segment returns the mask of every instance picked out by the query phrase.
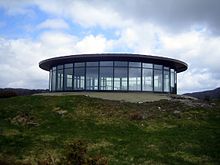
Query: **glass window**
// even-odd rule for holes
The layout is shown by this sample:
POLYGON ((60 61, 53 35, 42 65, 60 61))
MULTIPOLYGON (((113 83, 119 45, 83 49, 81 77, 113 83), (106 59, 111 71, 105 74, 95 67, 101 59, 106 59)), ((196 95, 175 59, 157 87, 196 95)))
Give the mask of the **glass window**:
POLYGON ((175 73, 174 69, 171 69, 171 73, 170 71, 171 77, 170 76, 171 79, 171 93, 175 93, 175 73))
POLYGON ((63 69, 63 65, 58 65, 57 67, 58 71, 59 69, 63 69))
POLYGON ((73 82, 72 80, 73 76, 73 68, 65 68, 64 73, 64 90, 72 90, 72 86, 73 82))
POLYGON ((55 91, 56 89, 56 67, 53 67, 52 71, 53 69, 52 74, 52 91, 55 91))
POLYGON ((100 67, 100 90, 113 90, 113 67, 100 67))
POLYGON ((177 82, 177 72, 175 70, 175 80, 174 81, 176 85, 177 82))
POLYGON ((169 70, 164 70, 164 92, 170 92, 170 86, 169 83, 170 85, 169 81, 170 83, 169 76, 169 70))
POLYGON ((87 67, 86 70, 86 89, 89 90, 98 90, 98 67, 87 67))
POLYGON ((87 62, 86 65, 87 67, 94 66, 98 66, 98 62, 87 62))
POLYGON ((141 67, 141 63, 139 62, 129 62, 129 67, 141 67))
POLYGON ((161 71, 163 66, 162 65, 158 65, 154 64, 154 69, 161 69, 161 71))
POLYGON ((63 89, 63 70, 59 69, 61 70, 57 70, 57 89, 58 91, 62 91, 63 89))
POLYGON ((129 68, 129 90, 131 90, 140 91, 141 89, 141 68, 129 68))
POLYGON ((153 68, 153 64, 147 63, 143 63, 143 68, 153 68))
POLYGON ((74 67, 85 67, 85 63, 83 62, 78 62, 74 64, 74 67))
POLYGON ((71 63, 67 64, 66 65, 65 63, 64 68, 72 68, 73 66, 73 64, 71 63))
POLYGON ((143 74, 142 81, 142 85, 143 91, 153 91, 153 70, 151 69, 144 69, 143 67, 142 76, 143 74))
POLYGON ((85 68, 83 67, 81 68, 74 68, 74 90, 83 90, 85 85, 84 86, 85 76, 85 68))
POLYGON ((127 67, 128 66, 128 62, 126 61, 114 61, 114 66, 119 67, 127 67))
POLYGON ((154 91, 158 92, 162 92, 162 70, 154 70, 154 91))
POLYGON ((175 73, 173 69, 171 69, 171 87, 174 87, 175 81, 175 73))
POLYGON ((49 91, 53 90, 52 89, 51 87, 52 85, 52 69, 50 69, 49 76, 49 91))
POLYGON ((127 90, 127 68, 125 67, 115 67, 114 70, 114 90, 127 90))
POLYGON ((113 61, 100 61, 100 66, 113 66, 113 61))
POLYGON ((164 65, 164 70, 169 70, 169 67, 165 67, 164 65))

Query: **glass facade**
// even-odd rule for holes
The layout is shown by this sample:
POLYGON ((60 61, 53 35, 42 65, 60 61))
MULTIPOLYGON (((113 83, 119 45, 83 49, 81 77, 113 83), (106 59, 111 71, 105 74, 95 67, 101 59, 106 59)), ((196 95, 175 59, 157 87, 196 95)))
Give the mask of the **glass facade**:
POLYGON ((74 77, 73 75, 74 79, 74 83, 73 87, 74 85, 74 90, 84 90, 85 88, 85 63, 75 63, 74 66, 74 70, 73 68, 74 72, 74 77))
POLYGON ((177 81, 177 74, 175 70, 166 66, 155 64, 149 63, 121 61, 98 61, 94 62, 78 62, 61 65, 56 66, 51 68, 49 74, 49 87, 50 91, 78 91, 82 90, 91 91, 136 91, 157 92, 172 93, 176 93, 177 81))
POLYGON ((141 63, 139 62, 129 62, 129 90, 132 91, 141 91, 141 76, 142 78, 141 73, 141 63))
POLYGON ((142 66, 143 66, 142 71, 142 90, 145 91, 153 91, 153 64, 145 63, 143 63, 142 66))
POLYGON ((98 90, 98 67, 99 69, 98 65, 98 62, 87 62, 86 65, 86 90, 98 90))
POLYGON ((57 82, 56 80, 57 89, 58 91, 62 91, 63 89, 63 66, 62 65, 58 65, 57 68, 57 80, 56 78, 57 82))
POLYGON ((100 62, 100 66, 99 70, 100 68, 99 85, 99 89, 102 90, 113 90, 113 61, 102 61, 100 62))
POLYGON ((128 89, 128 62, 116 61, 114 63, 114 68, 113 66, 114 72, 114 90, 118 90, 127 91, 128 89))
POLYGON ((64 67, 64 90, 67 91, 72 90, 73 88, 73 64, 65 64, 64 67))

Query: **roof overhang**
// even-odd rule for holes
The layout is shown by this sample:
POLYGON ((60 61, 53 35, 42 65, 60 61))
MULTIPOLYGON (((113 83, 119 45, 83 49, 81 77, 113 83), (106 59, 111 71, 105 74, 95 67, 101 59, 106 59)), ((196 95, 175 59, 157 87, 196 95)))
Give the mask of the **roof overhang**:
POLYGON ((159 64, 170 67, 176 70, 178 73, 183 71, 187 70, 188 66, 186 63, 179 60, 174 59, 165 57, 155 56, 149 55, 133 54, 113 53, 102 53, 98 54, 82 54, 63 56, 57 57, 44 60, 39 63, 39 67, 44 70, 48 71, 54 66, 55 66, 68 63, 77 62, 81 62, 100 61, 124 61, 139 62, 143 62, 150 63, 159 64))

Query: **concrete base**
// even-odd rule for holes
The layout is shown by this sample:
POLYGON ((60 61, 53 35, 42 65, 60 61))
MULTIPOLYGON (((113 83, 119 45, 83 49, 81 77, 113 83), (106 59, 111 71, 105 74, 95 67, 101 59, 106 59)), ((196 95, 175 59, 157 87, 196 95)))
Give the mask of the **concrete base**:
POLYGON ((83 95, 91 97, 105 99, 109 100, 113 100, 129 102, 137 103, 138 102, 147 102, 158 101, 164 99, 169 100, 171 99, 170 94, 151 93, 130 92, 55 92, 53 93, 45 93, 35 94, 35 95, 54 96, 58 96, 77 95, 83 95))

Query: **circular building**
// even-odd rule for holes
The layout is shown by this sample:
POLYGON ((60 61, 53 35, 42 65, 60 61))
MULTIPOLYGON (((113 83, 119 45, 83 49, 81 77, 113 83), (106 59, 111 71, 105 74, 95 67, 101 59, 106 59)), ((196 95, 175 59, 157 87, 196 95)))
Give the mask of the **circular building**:
POLYGON ((110 53, 108 54, 85 54, 64 56, 52 58, 44 60, 39 63, 39 67, 49 72, 49 90, 53 92, 60 91, 115 91, 126 92, 130 91, 141 92, 149 92, 170 93, 177 94, 177 73, 187 70, 187 64, 181 61, 174 59, 162 57, 148 55, 132 54, 110 53))

